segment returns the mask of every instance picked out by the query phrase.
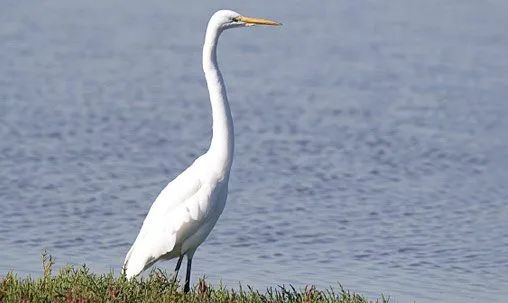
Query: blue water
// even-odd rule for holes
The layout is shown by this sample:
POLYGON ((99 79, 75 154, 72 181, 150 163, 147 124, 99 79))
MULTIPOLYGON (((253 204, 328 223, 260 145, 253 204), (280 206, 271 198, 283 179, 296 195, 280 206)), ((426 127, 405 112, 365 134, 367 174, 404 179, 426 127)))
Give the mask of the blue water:
MULTIPOLYGON (((201 42, 208 17, 218 8, 232 8, 245 14, 283 21, 284 27, 240 29, 224 33, 219 50, 220 63, 227 83, 236 129, 236 151, 227 206, 214 231, 194 256, 194 279, 205 274, 211 281, 237 286, 239 281, 259 288, 279 284, 330 286, 338 283, 374 298, 383 293, 396 302, 505 302, 508 295, 508 82, 508 2, 502 0, 482 1, 447 0, 413 1, 246 1, 126 1, 0 1, 0 275, 12 270, 24 275, 40 275, 40 253, 45 248, 56 257, 57 265, 87 263, 95 272, 119 271, 123 258, 137 233, 148 208, 160 190, 209 146, 211 116, 200 63, 201 42)), ((173 262, 158 265, 172 270, 173 262)))

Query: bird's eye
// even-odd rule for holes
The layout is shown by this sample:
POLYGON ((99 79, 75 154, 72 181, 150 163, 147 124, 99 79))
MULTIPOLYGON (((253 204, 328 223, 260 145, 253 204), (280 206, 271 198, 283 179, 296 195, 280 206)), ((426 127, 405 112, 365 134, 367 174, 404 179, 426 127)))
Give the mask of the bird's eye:
POLYGON ((233 17, 232 20, 234 22, 239 22, 239 18, 237 17, 233 17))

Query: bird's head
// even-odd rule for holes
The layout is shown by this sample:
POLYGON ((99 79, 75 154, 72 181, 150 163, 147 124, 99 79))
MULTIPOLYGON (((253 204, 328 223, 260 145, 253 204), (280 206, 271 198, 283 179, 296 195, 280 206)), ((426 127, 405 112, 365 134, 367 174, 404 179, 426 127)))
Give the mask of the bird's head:
POLYGON ((229 10, 220 10, 215 13, 210 20, 210 23, 212 23, 222 30, 225 29, 240 27, 245 27, 257 25, 263 25, 278 26, 282 25, 281 23, 274 21, 266 19, 256 18, 243 16, 236 12, 229 10))

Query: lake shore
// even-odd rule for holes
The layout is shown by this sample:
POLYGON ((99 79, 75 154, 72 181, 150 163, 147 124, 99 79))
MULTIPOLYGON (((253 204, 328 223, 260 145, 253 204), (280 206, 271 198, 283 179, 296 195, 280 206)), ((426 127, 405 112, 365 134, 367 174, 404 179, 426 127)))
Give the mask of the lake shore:
POLYGON ((196 283, 189 293, 184 295, 178 282, 173 281, 171 274, 157 269, 152 270, 148 277, 128 281, 124 276, 116 276, 112 273, 98 275, 93 273, 84 265, 79 267, 67 266, 59 270, 55 275, 52 271, 54 261, 51 256, 43 255, 43 275, 38 278, 19 278, 16 273, 9 273, 4 277, 0 277, 0 302, 77 302, 81 303, 90 302, 229 302, 313 302, 350 303, 389 302, 382 295, 378 300, 372 301, 359 294, 349 292, 340 286, 321 290, 317 289, 313 286, 308 286, 303 289, 296 289, 291 286, 278 286, 270 288, 262 292, 254 289, 249 286, 244 287, 240 286, 236 289, 226 288, 222 286, 214 287, 207 283, 205 279, 197 279, 196 283))

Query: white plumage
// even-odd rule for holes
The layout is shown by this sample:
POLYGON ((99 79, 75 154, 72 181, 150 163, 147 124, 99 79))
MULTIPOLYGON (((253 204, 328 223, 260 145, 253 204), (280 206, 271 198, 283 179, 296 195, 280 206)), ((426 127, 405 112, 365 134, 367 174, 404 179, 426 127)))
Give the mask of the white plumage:
POLYGON ((160 259, 166 260, 179 257, 175 271, 175 279, 184 255, 188 256, 187 269, 184 291, 189 291, 189 285, 191 265, 193 255, 198 246, 204 241, 213 228, 224 208, 228 191, 228 180, 234 152, 234 144, 233 123, 223 80, 217 65, 216 54, 217 41, 222 31, 229 28, 250 26, 258 24, 271 25, 281 25, 276 22, 264 19, 245 17, 235 12, 227 10, 222 10, 215 13, 211 18, 208 24, 203 49, 203 67, 209 92, 213 118, 213 134, 209 150, 163 189, 151 207, 144 221, 141 229, 134 243, 127 254, 124 263, 124 271, 128 278, 134 277, 160 259))

